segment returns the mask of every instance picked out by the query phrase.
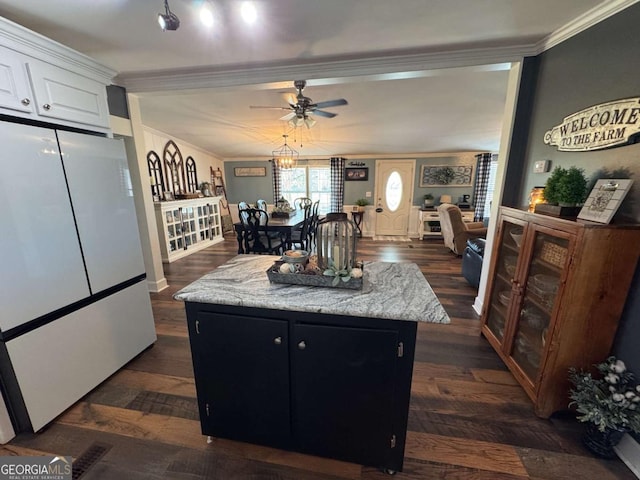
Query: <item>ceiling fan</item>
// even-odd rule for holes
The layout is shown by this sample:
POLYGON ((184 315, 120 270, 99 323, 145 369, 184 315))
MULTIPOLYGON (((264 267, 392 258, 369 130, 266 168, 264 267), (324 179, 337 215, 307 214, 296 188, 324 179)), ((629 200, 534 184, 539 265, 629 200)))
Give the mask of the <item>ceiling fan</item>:
POLYGON ((308 115, 316 115, 328 118, 332 118, 338 115, 321 109, 332 107, 346 105, 349 103, 344 99, 338 99, 314 103, 312 99, 303 95, 303 90, 306 85, 306 80, 294 80, 294 86, 297 91, 297 95, 289 94, 287 98, 289 106, 285 107, 250 106, 250 108, 261 108, 291 110, 279 120, 288 121, 291 126, 299 126, 306 125, 309 129, 317 122, 308 115))

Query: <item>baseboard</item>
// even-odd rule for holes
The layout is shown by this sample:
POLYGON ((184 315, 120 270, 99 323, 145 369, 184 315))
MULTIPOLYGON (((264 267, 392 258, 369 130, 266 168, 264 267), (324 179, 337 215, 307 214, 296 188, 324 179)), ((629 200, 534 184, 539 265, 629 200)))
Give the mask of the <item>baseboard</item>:
POLYGON ((476 297, 473 305, 472 306, 472 307, 476 313, 480 316, 482 311, 483 306, 483 302, 481 298, 480 300, 480 297, 476 297))
POLYGON ((619 457, 628 467, 636 477, 640 479, 640 444, 632 438, 629 434, 625 434, 619 444, 613 448, 619 457))
POLYGON ((169 287, 168 283, 165 277, 162 278, 162 279, 156 282, 147 281, 147 284, 149 292, 154 293, 158 293, 165 289, 169 287))

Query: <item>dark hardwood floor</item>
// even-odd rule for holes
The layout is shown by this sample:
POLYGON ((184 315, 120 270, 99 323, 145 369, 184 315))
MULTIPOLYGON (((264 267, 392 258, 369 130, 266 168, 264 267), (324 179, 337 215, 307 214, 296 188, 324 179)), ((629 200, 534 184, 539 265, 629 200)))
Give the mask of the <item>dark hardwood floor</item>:
MULTIPOLYGON (((566 414, 547 420, 536 418, 528 398, 484 338, 479 335, 479 320, 471 307, 476 293, 460 275, 461 260, 447 250, 440 239, 391 243, 362 239, 359 243, 359 257, 365 260, 408 261, 417 263, 450 316, 451 325, 419 324, 404 470, 396 479, 490 480, 632 479, 636 478, 619 459, 606 461, 593 458, 580 443, 582 425, 566 414)), ((390 477, 374 468, 220 439, 208 445, 200 430, 183 303, 172 300, 173 293, 235 255, 236 243, 232 235, 225 242, 165 266, 170 288, 151 296, 159 339, 152 349, 148 349, 37 434, 22 434, 0 449, 0 455, 32 455, 53 454, 78 456, 93 454, 97 461, 76 479, 258 479, 299 480, 382 479, 390 477)))

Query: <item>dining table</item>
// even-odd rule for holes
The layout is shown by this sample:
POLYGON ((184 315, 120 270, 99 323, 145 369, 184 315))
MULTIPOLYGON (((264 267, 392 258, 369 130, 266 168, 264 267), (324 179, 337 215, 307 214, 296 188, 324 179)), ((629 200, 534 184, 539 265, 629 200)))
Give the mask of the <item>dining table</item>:
MULTIPOLYGON (((285 250, 291 249, 292 244, 291 241, 293 231, 301 228, 305 220, 304 209, 297 209, 290 217, 273 217, 270 215, 267 223, 264 227, 266 232, 277 232, 283 235, 285 240, 285 250)), ((242 254, 247 253, 244 248, 244 241, 245 227, 241 221, 234 223, 234 229, 236 233, 238 244, 238 254, 242 254)))

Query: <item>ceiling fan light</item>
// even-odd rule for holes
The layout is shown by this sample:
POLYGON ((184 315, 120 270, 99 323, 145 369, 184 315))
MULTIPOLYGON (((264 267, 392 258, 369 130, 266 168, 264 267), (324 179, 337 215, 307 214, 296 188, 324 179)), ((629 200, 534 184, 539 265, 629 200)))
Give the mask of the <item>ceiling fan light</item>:
POLYGON ((180 21, 176 15, 169 10, 168 0, 165 0, 165 14, 160 13, 158 16, 158 21, 160 28, 164 31, 168 30, 173 31, 177 30, 180 25, 180 21))
POLYGON ((312 128, 317 122, 313 119, 309 117, 306 117, 304 120, 304 124, 306 125, 308 129, 312 128))

